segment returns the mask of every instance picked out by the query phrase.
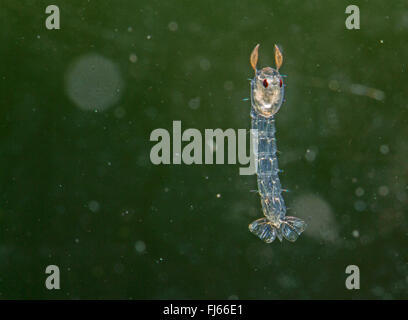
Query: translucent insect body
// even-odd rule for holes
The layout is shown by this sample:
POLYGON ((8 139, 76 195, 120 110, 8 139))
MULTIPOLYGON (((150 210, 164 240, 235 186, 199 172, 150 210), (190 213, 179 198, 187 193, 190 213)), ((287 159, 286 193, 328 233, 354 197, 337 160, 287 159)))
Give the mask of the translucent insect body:
POLYGON ((252 129, 256 129, 257 134, 252 135, 255 157, 257 165, 257 176, 258 190, 261 200, 264 217, 253 221, 249 226, 249 230, 267 243, 272 243, 277 237, 280 241, 284 238, 292 242, 296 240, 301 233, 305 230, 306 225, 304 221, 298 218, 290 216, 286 216, 286 208, 282 194, 283 189, 281 187, 279 176, 278 162, 276 154, 277 151, 275 133, 275 121, 274 116, 279 110, 283 102, 284 94, 284 90, 283 81, 279 71, 283 61, 283 57, 278 47, 275 44, 275 57, 276 69, 266 67, 260 70, 256 68, 258 57, 259 43, 254 49, 251 55, 250 62, 255 72, 255 76, 251 81, 251 106, 252 129))

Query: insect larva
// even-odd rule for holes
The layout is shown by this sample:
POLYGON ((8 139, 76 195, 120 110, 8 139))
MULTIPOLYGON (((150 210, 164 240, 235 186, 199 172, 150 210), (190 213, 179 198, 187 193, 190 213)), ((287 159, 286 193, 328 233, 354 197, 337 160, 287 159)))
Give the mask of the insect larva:
POLYGON ((250 59, 251 65, 255 72, 255 76, 251 81, 251 107, 252 129, 257 130, 257 135, 253 135, 253 142, 257 164, 257 175, 258 191, 261 198, 261 202, 263 213, 265 217, 256 220, 249 225, 249 230, 267 243, 272 243, 277 237, 280 241, 284 238, 290 241, 295 241, 298 237, 306 228, 306 223, 302 220, 298 218, 290 216, 286 216, 286 208, 282 194, 287 189, 282 189, 278 174, 280 171, 278 167, 277 151, 275 133, 275 121, 274 116, 279 110, 283 102, 284 96, 284 86, 282 76, 278 73, 283 61, 283 57, 278 47, 275 44, 275 56, 276 70, 270 67, 266 67, 260 70, 256 68, 258 57, 259 43, 252 52, 250 59))

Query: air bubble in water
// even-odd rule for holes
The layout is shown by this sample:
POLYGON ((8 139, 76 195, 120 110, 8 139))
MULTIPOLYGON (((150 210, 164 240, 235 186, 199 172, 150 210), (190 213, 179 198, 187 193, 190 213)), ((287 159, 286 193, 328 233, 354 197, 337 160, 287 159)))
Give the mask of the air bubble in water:
POLYGON ((88 204, 88 209, 89 207, 90 211, 94 212, 98 212, 100 208, 100 206, 99 202, 95 201, 96 200, 91 200, 88 204))
POLYGON ((87 54, 80 57, 71 64, 66 74, 65 86, 68 97, 74 102, 76 106, 83 110, 93 111, 96 112, 105 110, 115 104, 120 98, 122 94, 123 82, 118 68, 112 61, 98 54, 87 54))
POLYGON ((139 253, 144 253, 146 249, 146 246, 144 242, 140 240, 138 241, 136 241, 135 246, 135 250, 139 253))
POLYGON ((178 26, 177 22, 171 21, 168 25, 169 30, 173 32, 177 31, 178 30, 178 26))

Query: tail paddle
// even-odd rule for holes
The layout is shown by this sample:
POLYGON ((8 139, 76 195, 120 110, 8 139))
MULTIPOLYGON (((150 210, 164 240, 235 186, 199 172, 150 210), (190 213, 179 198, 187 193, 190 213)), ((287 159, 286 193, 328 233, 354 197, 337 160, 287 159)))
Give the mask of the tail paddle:
POLYGON ((306 227, 306 223, 302 220, 298 218, 291 216, 286 216, 281 222, 279 227, 278 227, 266 218, 258 219, 252 222, 249 226, 249 230, 257 236, 266 243, 270 243, 274 241, 277 237, 280 241, 284 238, 292 242, 296 241, 300 234, 304 231, 306 227))

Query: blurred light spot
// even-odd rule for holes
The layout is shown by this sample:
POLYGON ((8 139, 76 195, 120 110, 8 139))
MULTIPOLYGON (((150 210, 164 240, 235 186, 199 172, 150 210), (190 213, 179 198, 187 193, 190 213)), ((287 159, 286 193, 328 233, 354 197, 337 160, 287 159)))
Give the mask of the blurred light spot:
POLYGON ((168 25, 169 30, 173 32, 177 31, 178 30, 178 26, 177 22, 171 21, 168 25))
POLYGON ((111 61, 100 55, 96 54, 87 54, 74 61, 68 69, 66 76, 66 91, 69 97, 77 106, 83 110, 88 110, 101 111, 108 108, 117 102, 120 98, 122 93, 123 83, 118 69, 111 61))
POLYGON ((389 148, 388 145, 381 145, 380 148, 380 152, 383 154, 387 154, 389 152, 389 148))
POLYGON ((144 242, 140 240, 138 241, 136 241, 135 245, 135 249, 139 254, 140 252, 140 254, 145 252, 146 248, 146 246, 144 242))
POLYGON ((136 63, 138 59, 136 54, 132 53, 129 55, 129 58, 130 62, 135 63, 136 63))
POLYGON ((355 190, 355 192, 356 196, 360 197, 364 195, 364 191, 365 192, 363 188, 359 187, 355 190))
POLYGON ((217 194, 216 196, 217 198, 221 198, 221 194, 217 194))
POLYGON ((228 299, 229 300, 238 300, 239 298, 237 295, 233 294, 229 296, 228 299))
POLYGON ((376 100, 381 101, 385 99, 385 93, 381 90, 375 88, 371 88, 361 84, 352 84, 350 87, 350 92, 357 95, 367 96, 376 100))
POLYGON ((306 150, 305 157, 306 160, 310 162, 313 162, 315 160, 317 152, 316 148, 312 148, 314 147, 311 148, 306 150))
POLYGON ((164 262, 164 258, 160 257, 157 261, 156 259, 156 263, 159 264, 164 262))
POLYGON ((352 232, 352 236, 356 238, 360 237, 359 236, 359 231, 357 230, 353 230, 352 232))
POLYGON ((98 212, 100 208, 100 204, 97 201, 93 200, 88 203, 88 207, 90 210, 90 211, 94 212, 98 212))
POLYGON ((308 225, 305 231, 305 234, 315 238, 322 239, 328 241, 336 241, 338 238, 338 234, 336 222, 334 218, 334 215, 330 206, 325 200, 318 196, 313 194, 303 195, 296 198, 290 207, 293 208, 293 215, 305 219, 308 225))
POLYGON ((146 39, 147 37, 147 40, 149 40, 153 37, 151 35, 147 35, 146 39))
POLYGON ((367 207, 365 202, 361 200, 357 200, 354 204, 354 206, 355 210, 361 212, 365 210, 366 208, 367 207))
POLYGON ((204 58, 203 57, 200 61, 200 65, 201 69, 205 71, 209 70, 211 65, 208 59, 204 58))
POLYGON ((127 30, 129 31, 127 32, 132 32, 133 30, 133 28, 129 26, 127 30))
POLYGON ((389 188, 386 186, 380 186, 378 189, 378 193, 382 196, 387 196, 389 193, 389 188))
POLYGON ((191 99, 188 104, 191 109, 195 110, 199 108, 200 106, 200 97, 196 97, 196 98, 191 99))

